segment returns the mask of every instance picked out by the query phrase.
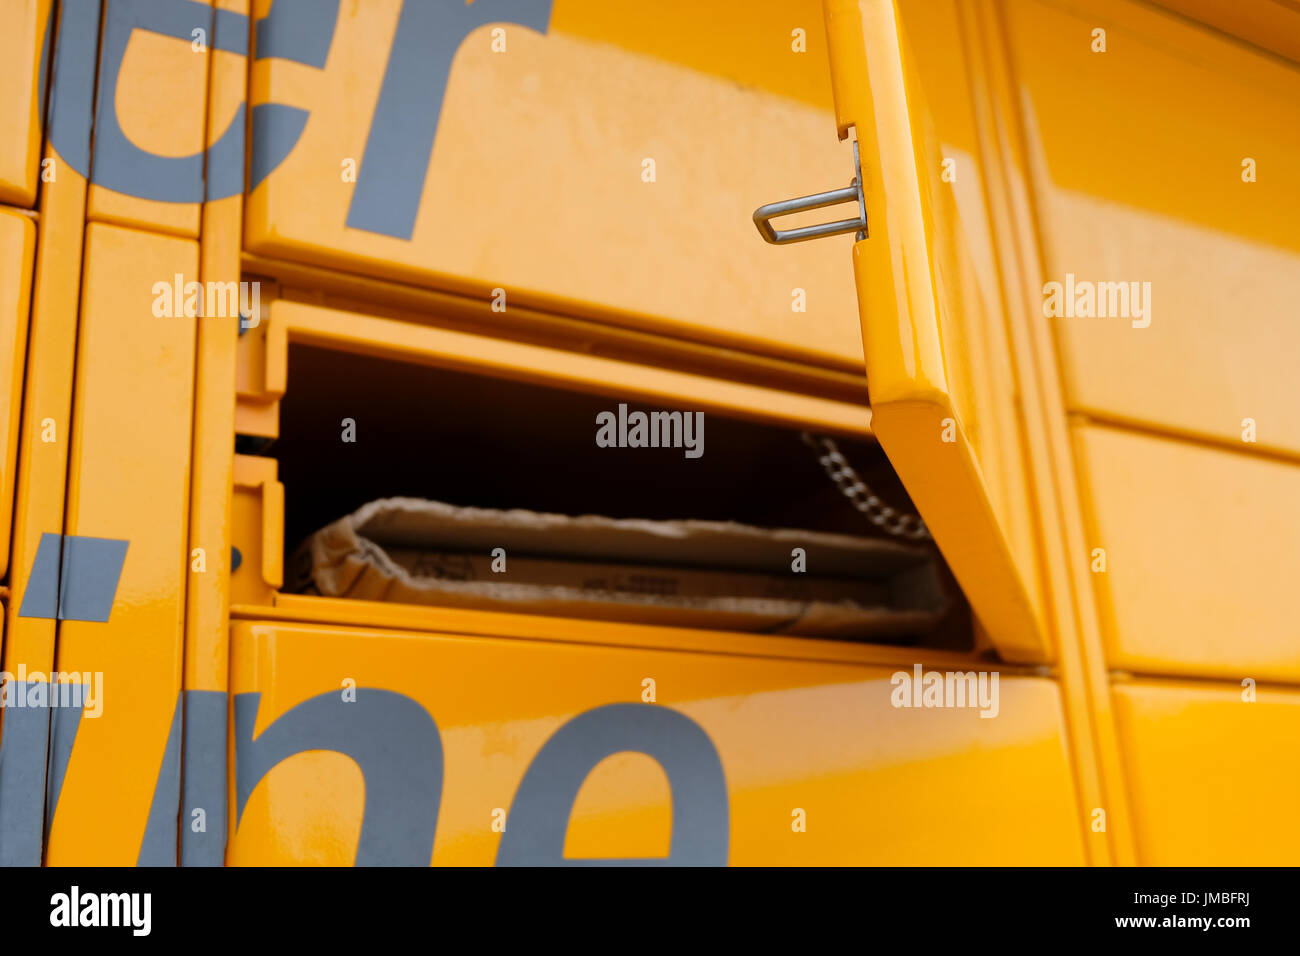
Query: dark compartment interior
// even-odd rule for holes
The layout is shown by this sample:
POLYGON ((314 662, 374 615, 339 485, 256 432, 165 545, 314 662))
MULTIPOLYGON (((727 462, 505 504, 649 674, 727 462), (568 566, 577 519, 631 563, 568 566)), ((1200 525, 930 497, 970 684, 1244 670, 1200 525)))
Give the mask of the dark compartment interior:
MULTIPOLYGON (((615 395, 594 395, 293 344, 290 349, 288 387, 280 412, 280 438, 260 454, 277 458, 286 501, 285 543, 290 552, 308 535, 370 501, 391 496, 408 496, 479 507, 655 519, 696 518, 885 538, 837 490, 797 431, 705 414, 703 456, 689 460, 681 448, 601 448, 595 442, 597 414, 627 402, 630 410, 695 411, 681 406, 645 406, 615 395), (341 441, 344 418, 355 420, 356 442, 341 441)), ((878 444, 837 438, 843 455, 880 497, 895 507, 911 509, 910 501, 878 444)), ((917 636, 927 646, 954 648, 971 646, 970 612, 938 559, 954 607, 936 633, 917 636)))

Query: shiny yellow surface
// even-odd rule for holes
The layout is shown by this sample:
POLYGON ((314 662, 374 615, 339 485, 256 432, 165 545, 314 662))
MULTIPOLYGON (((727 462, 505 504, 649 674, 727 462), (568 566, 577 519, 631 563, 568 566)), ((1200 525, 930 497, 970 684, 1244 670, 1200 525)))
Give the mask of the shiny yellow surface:
POLYGON ((228 532, 232 542, 240 551, 241 565, 228 576, 229 603, 269 604, 283 582, 284 487, 277 479, 277 460, 237 454, 233 460, 233 496, 228 532))
POLYGON ((1099 426, 1078 426, 1074 436, 1090 513, 1089 546, 1106 549, 1106 572, 1093 575, 1111 666, 1130 671, 1300 682, 1300 649, 1296 641, 1296 613, 1290 598, 1300 560, 1300 469, 1290 463, 1252 457, 1186 442, 1099 426))
MULTIPOLYGON (((1278 130, 1272 119, 1295 112, 1295 71, 1168 15, 1117 2, 1078 7, 1017 0, 954 18, 969 37, 973 20, 993 21, 984 41, 996 53, 1004 36, 1012 51, 1013 98, 994 102, 982 137, 1005 136, 1006 125, 1022 125, 1028 169, 994 169, 989 196, 1006 187, 1012 220, 1030 212, 1030 229, 990 256, 979 233, 978 204, 962 203, 961 169, 971 165, 959 116, 930 108, 949 88, 932 64, 943 44, 938 4, 827 1, 838 128, 861 142, 870 237, 854 248, 874 428, 1002 655, 1006 631, 992 624, 989 597, 1013 594, 988 572, 1002 563, 1032 587, 1040 553, 1013 534, 999 534, 1010 509, 985 461, 1007 474, 1018 468, 1017 447, 988 440, 990 392, 979 388, 981 365, 998 360, 999 346, 979 320, 980 279, 999 272, 1010 285, 1038 272, 1036 264, 1007 262, 1043 243, 1043 279, 1141 280, 1154 286, 1156 321, 1137 329, 1129 318, 1052 320, 1068 407, 1099 418, 1203 437, 1245 452, 1287 452, 1297 418, 1292 368, 1297 357, 1294 240, 1296 150, 1285 145, 1296 124, 1278 130), (1283 173, 1264 192, 1241 180, 1241 156, 1227 157, 1242 142, 1283 173), (1089 49, 1089 29, 1109 27, 1110 51, 1100 56, 1089 49), (945 417, 955 425, 957 441, 944 450, 933 439, 945 417), (1261 422, 1258 442, 1241 442, 1246 416, 1261 422), (1026 174, 1036 206, 1025 208, 1017 180, 1026 174), (956 180, 941 178, 944 163, 956 163, 956 180)), ((1077 633, 1057 619, 1052 628, 1085 648, 1063 648, 1065 680, 1078 673, 1096 729, 1102 780, 1114 803, 1122 777, 1112 755, 1103 680, 1105 665, 1166 673, 1222 673, 1247 662, 1267 676, 1293 680, 1298 659, 1285 641, 1285 608, 1271 603, 1235 614, 1233 596, 1292 576, 1300 563, 1286 528, 1262 523, 1293 499, 1291 466, 1237 455, 1201 454, 1214 463, 1185 478, 1194 461, 1132 450, 1170 446, 1136 438, 1080 457, 1081 494, 1106 530, 1089 548, 1113 541, 1132 563, 1124 580, 1097 575, 1100 611, 1080 607, 1077 633), (1108 649, 1103 661, 1092 646, 1096 615, 1108 649)), ((1038 480, 1040 495, 1065 486, 1067 539, 1075 539, 1069 449, 1060 445, 1060 412, 1049 408, 1049 467, 1038 480)), ((985 161, 1017 162, 1018 143, 990 151, 987 139, 978 146, 985 161)), ((1031 332, 1018 362, 1053 361, 1031 332)), ((978 112, 986 83, 976 68, 971 79, 978 112)), ((1043 304, 1036 283, 1026 303, 1036 313, 1043 304)), ((1088 567, 1082 549, 1069 562, 1088 567)))
POLYGON ((1022 144, 1020 95, 1011 72, 1000 5, 963 0, 960 11, 969 31, 968 48, 973 66, 971 84, 995 245, 994 260, 999 265, 1007 305, 1005 315, 1031 485, 1039 547, 1045 607, 1054 609, 1048 618, 1058 650, 1060 680, 1082 805, 1106 811, 1106 829, 1089 830, 1089 861, 1098 865, 1132 865, 1136 858, 1125 783, 1110 696, 1110 683, 1086 564, 1078 559, 1087 550, 1062 389, 1050 330, 1034 318, 1041 310, 1042 284, 1035 214, 1028 197, 1028 166, 1022 144))
POLYGON ((1292 866, 1300 856, 1300 827, 1294 810, 1300 797, 1300 774, 1291 756, 1300 727, 1300 693, 1294 688, 1256 687, 1254 703, 1243 699, 1241 681, 1218 683, 1141 682, 1116 684, 1114 691, 1127 771, 1133 798, 1140 864, 1174 866, 1292 866))
MULTIPOLYGON (((123 134, 139 149, 161 156, 178 157, 201 153, 205 146, 205 120, 207 116, 207 87, 210 57, 244 63, 244 57, 195 49, 195 40, 166 36, 147 30, 135 29, 128 43, 117 78, 114 108, 123 134)), ((131 196, 94 183, 89 190, 88 219, 197 238, 200 225, 200 204, 157 201, 131 196)))
POLYGON ((745 0, 672 0, 639 10, 592 0, 554 0, 550 31, 544 36, 521 27, 507 27, 507 53, 492 53, 489 25, 468 35, 453 63, 413 235, 407 240, 345 227, 354 186, 341 175, 344 159, 362 160, 401 4, 398 0, 343 4, 324 70, 278 59, 252 63, 250 103, 278 102, 312 111, 301 138, 282 164, 248 198, 245 241, 251 251, 462 292, 486 300, 498 286, 515 302, 857 370, 862 356, 850 277, 829 251, 850 239, 786 248, 767 246, 755 235, 749 215, 762 202, 843 186, 854 176, 850 151, 824 136, 830 110, 821 9, 814 0, 780 3, 745 0), (795 28, 806 31, 807 53, 791 50, 795 28), (792 311, 794 289, 806 292, 806 312, 792 311), (644 159, 655 160, 655 182, 641 180, 644 159))
POLYGON ((54 180, 41 183, 36 258, 24 388, 16 498, 9 556, 11 597, 7 611, 4 669, 13 673, 20 667, 47 674, 54 666, 56 621, 18 615, 42 534, 63 531, 79 302, 87 182, 47 142, 43 158, 54 161, 61 171, 54 180))
POLYGON ((1161 11, 1121 0, 1099 0, 1084 11, 1067 4, 1018 0, 1005 6, 1011 50, 1024 104, 1026 137, 1041 228, 1047 280, 1136 281, 1151 283, 1149 326, 1136 329, 1129 317, 1053 317, 1070 407, 1094 416, 1242 446, 1243 418, 1257 422, 1256 448, 1300 458, 1295 372, 1300 359, 1300 121, 1300 66, 1274 60, 1161 11), (1108 29, 1106 53, 1091 53, 1089 35, 1093 28, 1108 29), (1243 182, 1244 159, 1254 159, 1256 182, 1243 182))
POLYGON ((245 271, 262 277, 263 300, 281 296, 314 304, 331 304, 459 331, 580 352, 592 352, 633 364, 665 367, 700 373, 713 377, 834 398, 868 407, 862 363, 853 368, 832 368, 719 344, 676 337, 669 333, 617 326, 595 319, 514 304, 505 311, 494 311, 491 300, 384 280, 308 264, 246 253, 241 256, 245 271))
POLYGON ((19 434, 23 380, 27 343, 28 318, 36 237, 36 226, 30 218, 11 210, 0 208, 0 403, 4 404, 0 416, 0 580, 4 579, 8 566, 10 530, 19 434))
MULTIPOLYGON (((491 53, 487 26, 469 35, 456 57, 411 241, 349 229, 341 159, 362 157, 401 0, 343 4, 326 68, 203 51, 143 30, 132 36, 113 107, 131 141, 165 156, 191 153, 216 140, 244 99, 311 110, 300 142, 257 190, 206 205, 151 202, 88 186, 46 143, 58 180, 37 182, 41 141, 31 93, 47 0, 1 8, 0 201, 37 210, 0 209, 0 392, 9 395, 0 486, 3 669, 102 671, 105 714, 81 722, 46 849, 49 864, 135 863, 180 689, 261 693, 256 734, 296 704, 352 681, 410 696, 437 721, 447 759, 441 791, 417 795, 439 819, 431 863, 492 864, 497 850, 492 811, 508 810, 544 742, 567 720, 606 703, 673 709, 699 724, 717 749, 726 775, 731 864, 1288 864, 1300 859, 1300 830, 1291 823, 1300 781, 1287 759, 1300 716, 1300 670, 1289 598, 1297 569, 1300 327, 1300 68, 1289 6, 1189 0, 825 0, 765 0, 633 5, 557 0, 547 36, 510 27, 508 55, 491 53), (233 455, 233 434, 276 437, 294 343, 880 441, 972 603, 988 658, 877 645, 282 595, 286 500, 274 457, 233 455), (40 536, 58 532, 128 540, 126 562, 108 623, 17 617, 40 536), (773 249, 756 238, 748 217, 757 204, 847 183, 851 148, 832 132, 860 141, 871 236, 773 249), (234 319, 154 318, 152 285, 175 275, 219 281, 263 278, 261 323, 237 338, 234 319), (894 709, 889 676, 919 659, 929 668, 1001 671, 1001 711, 894 709), (1153 321, 1043 317, 1043 284, 1063 277, 1152 283, 1153 321), (508 290, 508 313, 487 308, 496 286, 508 290), (1106 54, 1089 50, 1095 26, 1108 30, 1106 54), (792 29, 807 30, 808 53, 790 51, 792 29), (658 161, 656 183, 639 178, 645 156, 658 161), (808 312, 790 311, 793 288, 807 292, 808 312), (1243 157, 1257 161, 1257 182, 1241 181, 1243 157), (1106 549, 1106 572, 1092 571, 1092 548, 1106 549)), ((236 827, 232 719, 229 864, 351 863, 368 794, 357 764, 323 749, 286 758, 260 782, 236 827)), ((654 759, 624 750, 593 768, 568 819, 567 856, 663 856, 673 826, 668 778, 654 759)), ((215 0, 246 14, 249 0, 215 0)))
POLYGON ((1254 3, 1226 3, 1221 0, 1155 0, 1159 5, 1254 45, 1300 63, 1300 11, 1288 0, 1260 0, 1254 3))
POLYGON ((42 146, 42 105, 39 101, 40 60, 47 25, 52 9, 52 0, 3 0, 0 6, 0 75, 0 131, 0 202, 25 207, 35 206, 42 146))
POLYGON ((979 292, 957 284, 970 267, 960 264, 968 249, 952 192, 934 180, 944 158, 930 128, 919 80, 910 61, 897 9, 890 0, 828 0, 827 11, 840 133, 853 126, 860 146, 870 235, 853 249, 874 429, 996 648, 1009 661, 1046 661, 1053 657, 1017 563, 1030 561, 1030 554, 1016 554, 996 514, 970 432, 981 413, 969 389, 970 355, 962 345, 978 325, 979 292))
MULTIPOLYGON (((257 325, 246 329, 238 336, 236 346, 236 390, 235 433, 272 438, 279 436, 279 400, 283 397, 287 372, 287 343, 282 322, 273 318, 269 301, 262 300, 260 320, 257 325)), ((271 287, 264 283, 260 290, 269 299, 272 293, 271 287)))
MULTIPOLYGON (((382 629, 530 639, 550 641, 743 655, 747 657, 888 666, 910 663, 909 651, 895 646, 845 641, 660 626, 600 620, 590 620, 380 602, 287 593, 277 593, 272 606, 232 605, 232 616, 269 623, 306 623, 349 626, 361 630, 382 629)), ((962 670, 972 665, 972 655, 928 649, 924 655, 928 667, 962 670)))
MULTIPOLYGON (((1064 687, 1077 679, 1086 692, 1099 776, 1118 862, 1142 861, 1143 827, 1162 806, 1131 784, 1132 764, 1117 757, 1131 742, 1108 685, 1107 669, 1127 666, 1159 673, 1233 673, 1231 661, 1252 662, 1277 675, 1292 670, 1268 609, 1229 610, 1232 581, 1251 593, 1278 571, 1269 558, 1285 559, 1289 546, 1270 533, 1261 547, 1233 528, 1259 520, 1249 492, 1262 493, 1264 510, 1288 481, 1283 472, 1247 456, 1263 450, 1287 457, 1296 393, 1277 360, 1295 350, 1291 287, 1295 271, 1280 217, 1294 204, 1294 150, 1278 148, 1290 133, 1271 120, 1294 110, 1295 68, 1175 16, 1140 5, 1114 2, 1074 5, 1017 0, 984 17, 1006 81, 991 127, 1006 158, 1012 249, 1018 253, 1020 296, 1011 315, 1035 341, 1036 371, 1045 384, 1054 491, 1060 497, 1082 674, 1063 659, 1064 687), (1151 324, 1135 328, 1132 316, 1043 318, 1046 284, 1071 274, 1083 280, 1151 282, 1151 324), (1261 154, 1283 170, 1262 195, 1242 179, 1242 158, 1261 154), (1076 441, 1064 415, 1135 429, 1105 441, 1076 441), (1235 452, 1222 456, 1154 439, 1162 434, 1194 438, 1235 452), (1113 539, 1124 553, 1121 569, 1108 549, 1106 572, 1094 571, 1094 550, 1113 539), (1190 609, 1208 610, 1229 632, 1212 635, 1190 609), (1243 418, 1259 416, 1258 444, 1243 443, 1243 418), (1203 467, 1220 482, 1218 496, 1190 469, 1203 467), (1092 53, 1093 29, 1107 30, 1107 52, 1092 53)), ((1207 20, 1247 37, 1262 5, 1219 4, 1207 20)), ((1203 781, 1194 781, 1178 798, 1186 807, 1206 798, 1203 781)), ((1170 2, 1185 13, 1204 2, 1170 2)))
POLYGON ((259 368, 255 359, 247 375, 265 396, 282 395, 287 377, 287 342, 310 344, 583 391, 624 396, 630 401, 689 403, 694 408, 759 421, 797 426, 810 425, 833 432, 864 437, 871 435, 872 413, 862 405, 677 371, 426 326, 339 309, 315 306, 285 299, 263 304, 265 329, 259 368))
MULTIPOLYGON (((1085 11, 1062 4, 1025 0, 1005 5, 1007 36, 1022 99, 1025 144, 1044 257, 1042 279, 1150 282, 1149 325, 1128 316, 1051 318, 1068 409, 1080 414, 1073 442, 1088 538, 1077 559, 1089 573, 1109 666, 1141 672, 1233 677, 1246 668, 1264 679, 1296 680, 1300 673, 1287 604, 1243 596, 1285 592, 1300 563, 1293 522, 1300 430, 1294 368, 1300 356, 1300 248, 1293 225, 1300 208, 1297 124, 1300 114, 1300 70, 1172 15, 1120 0, 1104 0, 1085 11), (1100 54, 1073 38, 1106 28, 1108 50, 1100 54), (1093 572, 1093 548, 1106 549, 1106 571, 1093 572), (1245 157, 1256 163, 1256 182, 1242 181, 1245 157)), ((1250 37, 1267 9, 1219 7, 1210 21, 1250 37)))
POLYGON ((71 534, 128 540, 129 544, 108 622, 61 621, 56 662, 59 670, 103 672, 103 716, 82 720, 47 843, 47 863, 133 865, 137 859, 181 685, 185 582, 190 566, 186 552, 195 340, 195 318, 153 316, 154 281, 180 273, 187 282, 198 273, 198 243, 94 223, 87 230, 83 304, 79 336, 66 529, 71 534))
POLYGON ((960 230, 952 258, 960 271, 949 280, 961 292, 962 309, 949 320, 955 326, 944 333, 946 374, 960 409, 977 409, 962 416, 962 429, 973 450, 991 506, 1024 583, 1025 593, 1040 619, 1044 613, 1037 544, 1038 523, 1033 510, 1024 506, 1033 489, 1024 461, 1027 441, 1022 424, 1024 393, 1004 315, 1004 291, 987 192, 1001 170, 989 168, 990 158, 982 154, 980 114, 971 91, 983 84, 975 29, 965 0, 903 0, 896 7, 919 92, 928 115, 925 159, 939 167, 940 184, 951 192, 950 202, 941 207, 952 231, 960 230), (950 169, 950 182, 944 179, 944 165, 950 169))
MULTIPOLYGON (((1051 680, 1003 676, 999 719, 981 720, 974 710, 901 710, 890 706, 890 668, 849 666, 543 642, 244 622, 234 626, 231 691, 262 693, 254 739, 274 718, 307 697, 342 689, 344 679, 409 695, 429 711, 441 732, 445 763, 442 795, 428 794, 430 813, 438 812, 433 864, 491 864, 501 835, 492 830, 493 808, 509 810, 520 779, 541 746, 567 719, 596 706, 617 702, 675 709, 698 723, 713 741, 723 765, 729 797, 731 864, 999 862, 1080 862, 1082 828, 1069 781, 1058 696, 1051 680), (657 703, 640 703, 645 677, 656 681, 657 703), (806 810, 807 832, 792 831, 793 809, 806 810), (466 682, 466 674, 492 675, 490 680, 466 682)), ((289 758, 272 770, 252 794, 228 848, 228 864, 347 864, 355 852, 365 794, 356 765, 341 755, 319 751, 289 758)), ((568 827, 566 856, 665 855, 671 824, 663 772, 648 758, 625 754, 596 766, 579 793, 568 827)))
MULTIPOLYGON (((189 518, 190 550, 204 548, 207 571, 191 572, 186 593, 185 653, 185 689, 190 690, 225 690, 228 677, 228 619, 231 594, 231 516, 234 455, 230 437, 234 429, 234 388, 239 318, 231 317, 198 323, 194 410, 192 479, 189 518)), ((231 197, 203 205, 199 271, 204 281, 240 281, 238 253, 242 210, 242 197, 231 197)), ((222 115, 242 102, 246 83, 245 59, 219 52, 212 57, 209 90, 209 142, 221 134, 222 115)), ((247 14, 247 0, 219 0, 219 8, 247 14)))

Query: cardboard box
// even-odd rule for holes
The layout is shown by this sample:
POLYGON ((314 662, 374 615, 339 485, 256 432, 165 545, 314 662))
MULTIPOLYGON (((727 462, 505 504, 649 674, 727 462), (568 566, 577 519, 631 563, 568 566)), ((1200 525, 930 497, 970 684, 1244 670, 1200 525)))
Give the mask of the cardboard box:
POLYGON ((765 529, 733 523, 691 520, 656 521, 470 508, 410 498, 376 500, 309 537, 292 559, 290 589, 336 597, 628 621, 640 623, 844 638, 904 638, 936 625, 946 603, 930 551, 881 540, 790 529, 765 529), (803 549, 802 571, 795 571, 797 549, 803 549))

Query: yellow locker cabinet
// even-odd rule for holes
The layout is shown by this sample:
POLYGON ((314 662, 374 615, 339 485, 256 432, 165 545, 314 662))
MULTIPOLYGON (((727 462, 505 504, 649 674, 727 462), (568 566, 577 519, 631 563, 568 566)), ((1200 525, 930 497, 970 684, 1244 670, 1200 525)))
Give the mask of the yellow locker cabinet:
MULTIPOLYGON (((232 639, 232 833, 227 860, 232 865, 343 864, 537 864, 600 858, 667 861, 677 864, 1082 863, 1082 832, 1068 769, 1059 696, 1052 680, 1001 674, 998 719, 982 719, 980 709, 897 708, 891 700, 913 668, 702 653, 653 647, 662 629, 564 622, 564 630, 586 642, 250 621, 236 622, 232 639)), ((719 647, 716 633, 681 634, 697 647, 719 647)))
MULTIPOLYGON (((4 758, 47 744, 46 782, 0 804, 0 860, 57 864, 515 864, 620 860, 702 864, 1287 863, 1300 852, 1286 742, 1294 737, 1300 669, 1286 603, 1297 567, 1300 419, 1296 418, 1300 85, 1286 12, 1234 17, 1199 0, 752 0, 407 2, 30 0, 7 7, 0 45, 0 393, 0 542, 5 668, 98 689, 28 735, 16 710, 0 714, 4 758), (962 645, 901 647, 328 599, 283 592, 286 535, 304 532, 303 427, 294 365, 308 349, 329 354, 327 390, 367 392, 346 377, 368 361, 695 411, 764 427, 832 434, 868 449, 919 510, 964 594, 962 645), (776 248, 752 234, 758 204, 842 185, 859 174, 865 235, 776 248), (257 282, 261 306, 237 340, 233 317, 189 314, 176 291, 194 280, 257 282)), ((338 518, 338 474, 321 475, 311 507, 338 518)), ((384 369, 357 378, 382 391, 384 369)))
POLYGON ((1290 757, 1300 725, 1300 693, 1292 686, 1271 686, 1246 679, 1232 682, 1183 682, 1171 680, 1131 680, 1116 684, 1114 689, 1126 774, 1133 799, 1139 864, 1158 866, 1289 866, 1300 856, 1300 827, 1295 826, 1293 809, 1300 796, 1300 778, 1290 757))
POLYGON ((327 4, 324 18, 305 5, 255 3, 257 44, 248 94, 252 117, 245 247, 253 253, 459 292, 493 305, 493 314, 518 304, 860 372, 862 347, 852 313, 852 279, 824 249, 771 249, 754 242, 748 218, 756 196, 790 194, 849 177, 849 150, 824 137, 831 106, 821 8, 817 0, 672 0, 644 7, 593 0, 404 4, 399 0, 375 0, 362 4, 327 4))

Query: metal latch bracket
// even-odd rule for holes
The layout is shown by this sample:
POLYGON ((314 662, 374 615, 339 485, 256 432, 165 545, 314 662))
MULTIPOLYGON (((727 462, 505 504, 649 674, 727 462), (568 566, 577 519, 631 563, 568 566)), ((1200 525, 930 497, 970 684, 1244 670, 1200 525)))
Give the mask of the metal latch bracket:
POLYGON ((850 185, 843 188, 763 205, 754 212, 753 221, 763 239, 772 244, 785 244, 855 232, 858 240, 866 239, 868 233, 865 199, 863 192, 858 143, 854 140, 853 145, 855 176, 850 185), (858 218, 781 230, 774 228, 770 220, 790 214, 836 205, 856 200, 858 206, 858 218))

